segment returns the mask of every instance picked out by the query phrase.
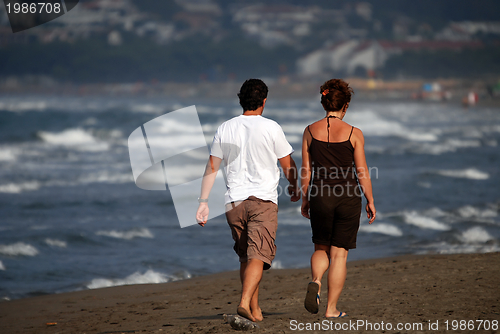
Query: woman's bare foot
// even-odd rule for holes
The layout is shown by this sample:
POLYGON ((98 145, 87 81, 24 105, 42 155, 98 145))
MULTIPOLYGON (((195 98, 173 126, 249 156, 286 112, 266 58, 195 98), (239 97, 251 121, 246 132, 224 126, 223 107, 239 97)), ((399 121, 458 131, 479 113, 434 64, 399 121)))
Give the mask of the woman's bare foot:
POLYGON ((341 312, 337 310, 336 310, 332 312, 328 312, 328 310, 325 315, 326 318, 338 318, 347 316, 347 314, 343 312, 341 312))
POLYGON ((259 308, 257 309, 252 309, 252 314, 255 319, 255 321, 263 321, 263 318, 262 311, 259 306, 259 308))
POLYGON ((311 312, 309 313, 317 314, 319 310, 320 296, 319 298, 320 286, 317 281, 313 281, 308 284, 306 296, 304 301, 304 305, 307 311, 311 312))
POLYGON ((319 287, 318 292, 319 295, 321 291, 321 281, 319 280, 313 280, 313 282, 317 283, 319 287))
POLYGON ((253 316, 251 312, 247 309, 241 306, 238 306, 237 311, 238 315, 239 315, 250 320, 255 322, 256 320, 253 316))

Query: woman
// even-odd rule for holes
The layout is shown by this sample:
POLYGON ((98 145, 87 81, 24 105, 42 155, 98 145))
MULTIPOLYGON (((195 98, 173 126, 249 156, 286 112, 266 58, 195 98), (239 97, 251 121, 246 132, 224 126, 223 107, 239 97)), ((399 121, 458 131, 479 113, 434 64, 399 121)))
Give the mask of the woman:
POLYGON ((323 84, 320 89, 322 105, 326 112, 326 117, 308 126, 303 133, 301 181, 303 199, 301 210, 302 215, 310 220, 312 229, 312 239, 316 249, 311 258, 312 281, 308 285, 305 301, 305 308, 312 313, 318 313, 320 299, 321 281, 324 274, 328 269, 328 301, 325 317, 330 318, 346 317, 345 313, 337 310, 337 303, 346 278, 346 262, 349 249, 355 248, 360 216, 363 192, 367 201, 366 210, 370 225, 375 220, 376 214, 372 192, 372 187, 364 152, 364 138, 361 130, 343 122, 353 91, 345 81, 338 79, 331 79, 323 84))

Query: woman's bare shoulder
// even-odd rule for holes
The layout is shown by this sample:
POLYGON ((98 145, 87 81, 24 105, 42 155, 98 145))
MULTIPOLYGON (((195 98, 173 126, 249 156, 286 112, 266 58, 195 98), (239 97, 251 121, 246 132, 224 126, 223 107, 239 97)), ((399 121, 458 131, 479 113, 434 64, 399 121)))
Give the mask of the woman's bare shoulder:
POLYGON ((351 142, 353 145, 356 150, 356 148, 358 143, 362 145, 363 147, 364 143, 364 138, 363 133, 360 129, 353 126, 353 129, 351 137, 351 142))

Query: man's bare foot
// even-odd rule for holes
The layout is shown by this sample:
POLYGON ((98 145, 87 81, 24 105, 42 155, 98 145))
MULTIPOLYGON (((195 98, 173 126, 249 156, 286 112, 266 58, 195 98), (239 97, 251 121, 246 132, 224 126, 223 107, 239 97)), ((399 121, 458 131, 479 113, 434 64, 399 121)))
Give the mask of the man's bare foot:
POLYGON ((252 309, 252 314, 255 319, 255 321, 263 321, 263 318, 262 311, 259 306, 259 308, 257 309, 252 309))
POLYGON ((255 322, 256 320, 253 316, 251 312, 247 309, 243 307, 239 306, 238 305, 237 311, 238 315, 239 315, 252 321, 255 322))

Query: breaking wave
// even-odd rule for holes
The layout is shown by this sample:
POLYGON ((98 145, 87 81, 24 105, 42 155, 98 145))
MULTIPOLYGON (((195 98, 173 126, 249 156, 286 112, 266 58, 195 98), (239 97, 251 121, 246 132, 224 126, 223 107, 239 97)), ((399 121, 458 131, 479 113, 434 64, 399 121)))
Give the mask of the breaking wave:
POLYGON ((36 256, 39 252, 36 248, 28 244, 22 242, 18 242, 10 245, 0 245, 0 254, 11 256, 36 256))
POLYGON ((147 270, 144 274, 139 273, 141 272, 136 272, 122 279, 109 279, 101 278, 93 279, 87 286, 87 288, 92 289, 126 285, 141 284, 153 284, 164 283, 179 280, 191 278, 191 274, 185 272, 181 275, 177 276, 173 276, 164 274, 151 270, 147 270))
POLYGON ((146 228, 143 228, 139 229, 134 229, 127 231, 119 231, 115 230, 105 231, 102 230, 95 233, 97 235, 110 237, 120 239, 130 240, 134 238, 154 238, 154 236, 150 231, 150 230, 146 228))

